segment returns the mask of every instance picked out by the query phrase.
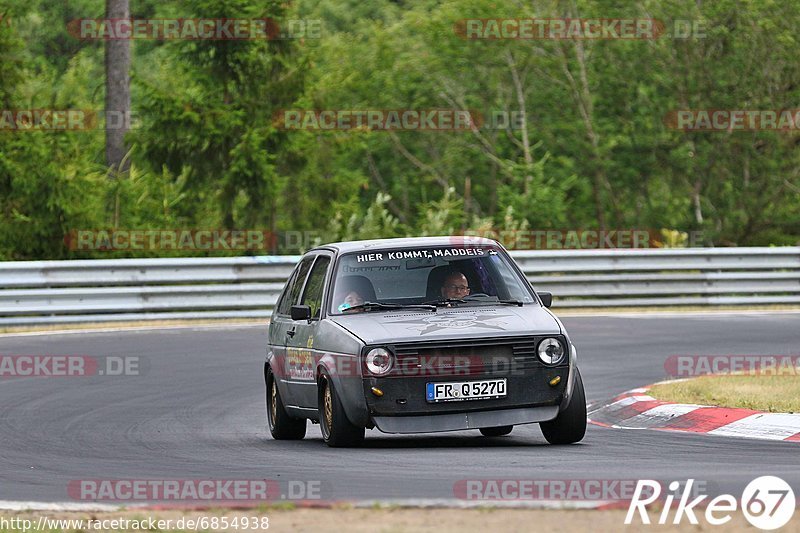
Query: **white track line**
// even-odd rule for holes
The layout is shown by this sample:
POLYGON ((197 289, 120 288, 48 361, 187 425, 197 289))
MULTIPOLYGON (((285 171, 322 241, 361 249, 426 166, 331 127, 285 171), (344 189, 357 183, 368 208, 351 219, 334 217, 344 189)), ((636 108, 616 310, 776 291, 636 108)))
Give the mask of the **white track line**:
MULTIPOLYGON (((594 314, 580 313, 555 313, 558 317, 581 318, 612 317, 635 318, 653 318, 674 317, 678 318, 697 317, 708 317, 730 315, 746 316, 751 315, 775 315, 800 314, 800 310, 746 310, 693 311, 673 311, 667 312, 657 311, 631 312, 627 311, 619 312, 602 312, 594 314)), ((263 323, 238 323, 152 326, 134 326, 111 328, 77 329, 4 333, 0 333, 0 337, 63 335, 89 333, 93 334, 100 333, 133 332, 155 330, 191 329, 239 328, 262 327, 268 325, 268 319, 263 323)))
POLYGON ((106 511, 111 512, 120 510, 122 506, 91 503, 65 502, 58 502, 50 503, 26 501, 8 501, 0 500, 0 510, 9 511, 47 511, 51 512, 72 511, 81 511, 88 512, 99 511, 103 512, 106 511))
POLYGON ((681 311, 643 311, 639 312, 629 311, 591 313, 565 312, 559 313, 557 309, 550 309, 557 317, 576 318, 614 317, 631 318, 670 318, 707 317, 731 315, 773 315, 800 314, 800 309, 780 310, 749 310, 745 309, 737 310, 681 311))
POLYGON ((128 332, 147 332, 155 330, 175 330, 198 329, 247 328, 266 327, 270 324, 266 323, 236 323, 214 324, 174 325, 138 326, 134 326, 111 328, 79 329, 75 329, 43 331, 0 333, 0 338, 9 337, 42 336, 59 335, 94 334, 128 332))
POLYGON ((617 503, 613 501, 547 500, 490 500, 432 499, 388 499, 386 500, 365 500, 352 502, 353 507, 358 508, 448 508, 458 509, 493 508, 555 509, 569 509, 573 510, 588 509, 595 509, 602 506, 617 503))
MULTIPOLYGON (((572 510, 593 509, 615 503, 614 501, 519 500, 487 500, 431 499, 411 499, 363 500, 351 501, 347 500, 330 502, 330 506, 348 504, 355 508, 365 509, 386 508, 414 508, 423 509, 439 508, 462 509, 497 508, 552 509, 568 509, 572 510)), ((151 506, 159 506, 160 502, 140 503, 133 505, 117 505, 69 502, 56 502, 50 503, 23 501, 0 501, 0 510, 4 511, 89 512, 119 512, 129 509, 140 512, 160 512, 147 508, 151 506)), ((213 507, 224 508, 226 503, 222 502, 213 507)), ((192 502, 180 502, 190 507, 192 502)), ((323 508, 326 502, 319 502, 323 508)))

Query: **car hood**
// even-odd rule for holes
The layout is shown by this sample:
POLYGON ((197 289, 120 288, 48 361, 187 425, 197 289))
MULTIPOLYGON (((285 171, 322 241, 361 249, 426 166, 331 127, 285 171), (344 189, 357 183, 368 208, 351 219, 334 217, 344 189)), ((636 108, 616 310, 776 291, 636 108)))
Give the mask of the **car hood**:
POLYGON ((545 309, 535 304, 531 304, 521 307, 506 305, 465 306, 447 309, 439 308, 436 312, 411 309, 385 312, 378 311, 330 317, 332 321, 349 331, 367 344, 410 342, 433 340, 462 339, 547 334, 560 334, 561 329, 557 320, 545 309))

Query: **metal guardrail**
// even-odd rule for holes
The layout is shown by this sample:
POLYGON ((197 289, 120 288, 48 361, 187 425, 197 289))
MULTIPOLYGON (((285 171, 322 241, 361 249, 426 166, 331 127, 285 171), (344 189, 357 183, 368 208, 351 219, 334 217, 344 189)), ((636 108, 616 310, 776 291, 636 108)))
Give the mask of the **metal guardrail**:
MULTIPOLYGON (((258 257, 48 261, 0 263, 0 325, 139 320, 212 318, 268 318, 287 277, 300 256, 262 256, 258 257)), ((511 253, 535 287, 555 294, 555 307, 623 307, 634 306, 800 304, 800 247, 774 248, 744 248, 688 249, 517 251, 511 253)))

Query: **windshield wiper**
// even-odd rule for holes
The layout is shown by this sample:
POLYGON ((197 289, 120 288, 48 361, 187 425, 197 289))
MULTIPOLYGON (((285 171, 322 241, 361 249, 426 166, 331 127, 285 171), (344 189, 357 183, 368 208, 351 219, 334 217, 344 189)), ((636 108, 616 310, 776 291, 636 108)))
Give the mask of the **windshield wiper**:
POLYGON ((507 300, 493 299, 495 297, 472 297, 468 296, 463 299, 454 298, 437 300, 435 301, 425 302, 425 304, 430 304, 438 306, 450 306, 455 303, 474 304, 503 304, 508 305, 523 306, 523 302, 519 300, 515 300, 511 299, 507 300))
POLYGON ((490 296, 482 293, 480 294, 470 295, 465 297, 465 300, 469 302, 476 302, 490 304, 497 304, 497 303, 510 305, 523 306, 523 302, 519 300, 513 299, 501 299, 496 296, 490 296))
POLYGON ((350 311, 359 309, 364 311, 379 310, 410 309, 423 309, 432 311, 436 311, 436 306, 428 304, 394 304, 368 301, 358 305, 352 306, 342 311, 347 314, 350 311))
POLYGON ((425 302, 421 305, 427 305, 437 307, 446 306, 450 306, 455 303, 468 303, 468 301, 463 299, 457 298, 445 298, 437 300, 433 300, 425 302))
POLYGON ((522 301, 518 300, 498 300, 497 304, 498 303, 511 305, 515 305, 521 307, 525 304, 522 301))

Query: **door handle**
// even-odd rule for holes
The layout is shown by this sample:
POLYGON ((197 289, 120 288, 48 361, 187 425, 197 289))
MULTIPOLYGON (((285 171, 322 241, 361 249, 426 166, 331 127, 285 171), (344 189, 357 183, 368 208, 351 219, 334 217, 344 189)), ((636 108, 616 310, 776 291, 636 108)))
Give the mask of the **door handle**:
POLYGON ((296 332, 294 326, 291 330, 287 330, 286 333, 289 337, 293 337, 294 336, 296 332))

